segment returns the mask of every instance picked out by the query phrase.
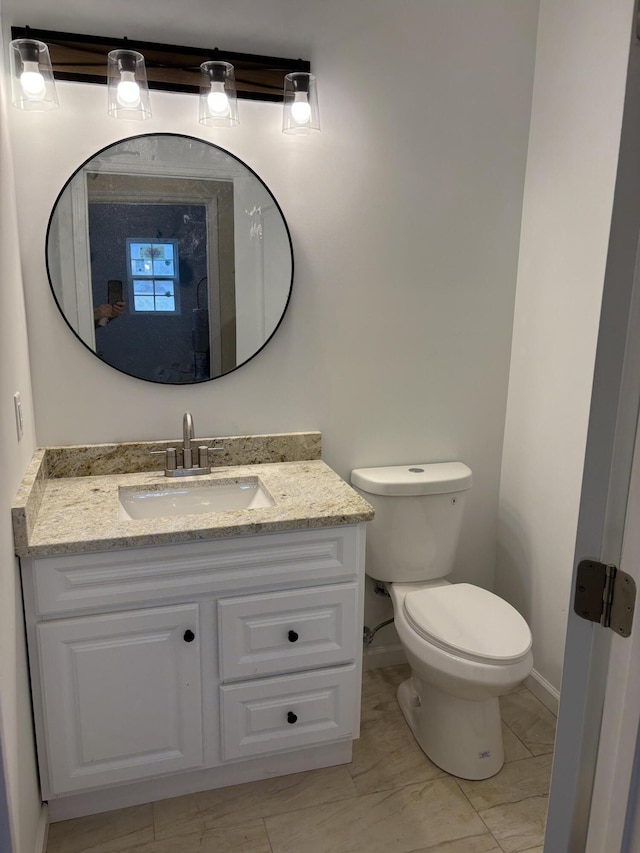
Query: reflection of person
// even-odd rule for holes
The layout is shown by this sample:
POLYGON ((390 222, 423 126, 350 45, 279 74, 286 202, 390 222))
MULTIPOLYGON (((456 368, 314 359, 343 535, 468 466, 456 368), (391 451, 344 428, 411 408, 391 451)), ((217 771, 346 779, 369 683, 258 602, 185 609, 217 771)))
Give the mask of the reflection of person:
POLYGON ((122 315, 125 309, 125 301, 120 301, 113 304, 102 304, 94 308, 94 322, 96 326, 104 326, 111 320, 122 315))

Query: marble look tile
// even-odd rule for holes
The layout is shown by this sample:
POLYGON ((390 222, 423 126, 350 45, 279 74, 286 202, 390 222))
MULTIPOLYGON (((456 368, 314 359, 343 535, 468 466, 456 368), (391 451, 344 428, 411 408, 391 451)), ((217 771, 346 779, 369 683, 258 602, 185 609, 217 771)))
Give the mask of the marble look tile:
POLYGON ((478 781, 458 779, 457 782, 475 809, 479 810, 507 803, 514 803, 528 798, 548 795, 551 771, 552 755, 542 755, 505 764, 499 773, 489 779, 478 781))
POLYGON ((393 691, 390 695, 382 694, 369 698, 362 711, 360 739, 353 743, 353 757, 349 769, 359 794, 366 794, 430 780, 445 775, 443 771, 431 762, 418 745, 403 717, 393 691))
POLYGON ((274 853, 359 853, 363 851, 370 853, 409 853, 449 841, 486 834, 485 826, 451 779, 439 779, 422 785, 413 785, 394 791, 370 794, 341 802, 318 806, 266 819, 265 824, 274 853))
POLYGON ((130 848, 123 848, 122 853, 271 853, 271 848, 263 820, 256 820, 238 826, 213 829, 206 832, 198 832, 180 836, 179 840, 175 837, 157 840, 143 845, 130 848))
POLYGON ((525 758, 532 757, 532 753, 527 748, 503 721, 502 726, 503 741, 505 756, 505 762, 517 761, 525 758))
POLYGON ((498 841, 505 853, 515 853, 540 848, 544 841, 544 833, 548 801, 548 797, 533 797, 516 803, 511 803, 480 811, 480 815, 491 832, 498 841))
POLYGON ((155 838, 173 837, 187 833, 200 832, 216 827, 242 825, 247 821, 297 810, 313 805, 353 798, 358 794, 347 768, 340 766, 252 782, 230 787, 212 790, 161 801, 153 803, 155 838))
POLYGON ((485 834, 442 843, 412 851, 410 853, 502 853, 501 849, 494 837, 488 833, 485 834))
POLYGON ((398 685, 403 681, 410 677, 410 667, 406 664, 396 666, 373 669, 363 672, 362 685, 362 696, 363 702, 370 697, 382 695, 395 697, 398 685))
POLYGON ((553 752, 556 728, 556 718, 526 687, 522 687, 500 699, 501 717, 534 756, 553 752))
POLYGON ((126 853, 135 846, 154 840, 152 805, 148 804, 50 824, 47 853, 126 853))

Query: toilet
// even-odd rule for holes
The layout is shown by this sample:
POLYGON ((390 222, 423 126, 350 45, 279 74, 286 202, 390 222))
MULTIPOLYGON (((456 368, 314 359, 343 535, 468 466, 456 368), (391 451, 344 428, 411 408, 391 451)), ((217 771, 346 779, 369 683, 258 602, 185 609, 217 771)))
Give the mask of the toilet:
POLYGON ((452 775, 471 780, 485 779, 497 773, 505 762, 498 697, 510 691, 528 676, 533 666, 531 632, 525 620, 513 607, 493 593, 468 583, 451 583, 445 579, 452 572, 462 521, 466 493, 472 485, 472 471, 462 462, 451 462, 355 469, 350 480, 375 509, 375 518, 367 525, 366 574, 385 585, 393 602, 395 626, 411 669, 411 677, 398 687, 398 703, 420 747, 435 764, 452 775))

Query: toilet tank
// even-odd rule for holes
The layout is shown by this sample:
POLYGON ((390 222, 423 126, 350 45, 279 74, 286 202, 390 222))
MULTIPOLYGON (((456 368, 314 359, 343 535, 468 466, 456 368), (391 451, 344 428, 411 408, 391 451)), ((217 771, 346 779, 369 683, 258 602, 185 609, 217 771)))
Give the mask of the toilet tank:
POLYGON ((375 509, 375 518, 367 525, 367 538, 365 572, 376 580, 390 582, 420 582, 444 577, 452 571, 462 522, 466 491, 471 487, 472 471, 462 462, 448 462, 354 469, 351 474, 351 482, 375 509))

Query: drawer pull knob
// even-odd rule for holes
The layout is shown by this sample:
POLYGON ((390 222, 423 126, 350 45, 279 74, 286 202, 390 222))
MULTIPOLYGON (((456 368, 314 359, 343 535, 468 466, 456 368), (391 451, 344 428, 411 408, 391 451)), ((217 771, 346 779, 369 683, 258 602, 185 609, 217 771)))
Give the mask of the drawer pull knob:
POLYGON ((287 722, 290 724, 295 724, 297 721, 297 716, 294 712, 290 711, 287 714, 287 722))
POLYGON ((183 637, 184 641, 188 643, 192 642, 195 638, 195 635, 193 631, 189 629, 187 629, 184 634, 183 637))
POLYGON ((288 635, 288 640, 292 643, 296 642, 298 640, 299 636, 297 632, 293 630, 289 630, 288 635))

